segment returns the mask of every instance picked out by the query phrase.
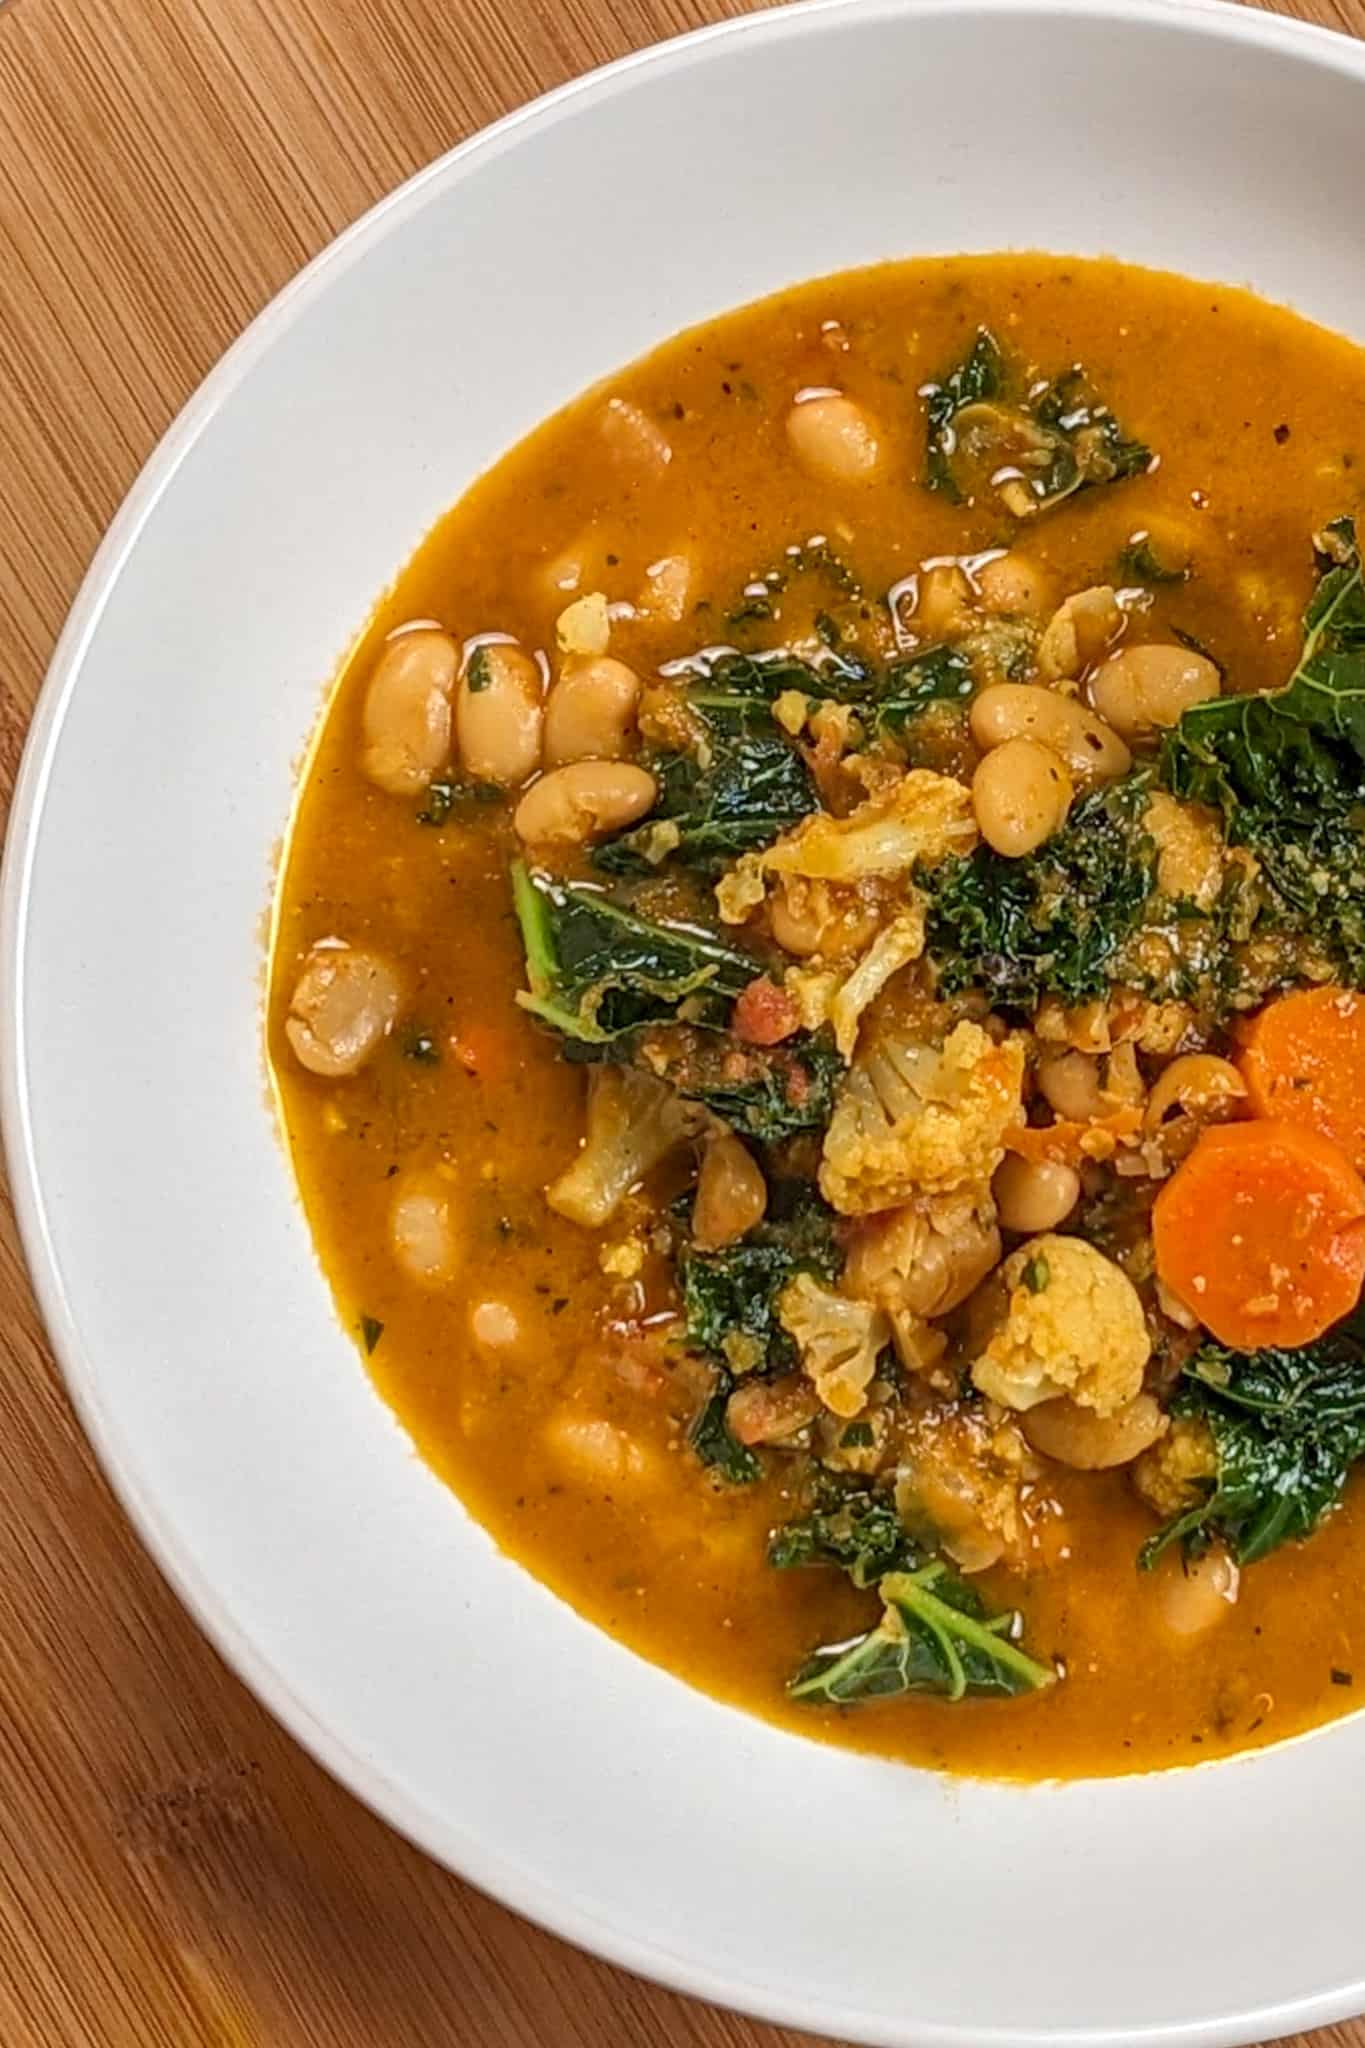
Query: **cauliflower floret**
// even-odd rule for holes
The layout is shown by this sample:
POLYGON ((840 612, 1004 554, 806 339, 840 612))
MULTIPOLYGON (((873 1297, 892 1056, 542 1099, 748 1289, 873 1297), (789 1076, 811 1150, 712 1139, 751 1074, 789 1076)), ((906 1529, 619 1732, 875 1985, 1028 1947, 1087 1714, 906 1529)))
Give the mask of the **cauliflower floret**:
POLYGON ((1152 1346, 1140 1300, 1131 1281, 1119 1267, 1084 1240, 1048 1233, 1026 1242, 1006 1261, 1001 1274, 1009 1293, 1007 1313, 973 1364, 972 1375, 978 1389, 1007 1407, 1022 1411, 1062 1395, 1104 1417, 1113 1414, 1137 1396, 1152 1346))
POLYGON ((969 789, 956 779, 926 770, 913 770, 900 777, 886 794, 863 802, 844 820, 821 812, 808 817, 764 851, 746 853, 715 887, 723 921, 743 924, 765 898, 768 876, 798 876, 813 880, 849 884, 875 877, 901 875, 920 862, 934 863, 949 853, 969 853, 978 838, 969 789))
POLYGON ((1098 585, 1068 597, 1053 614, 1042 635, 1038 650, 1038 671, 1045 682, 1077 678, 1102 655, 1124 627, 1124 615, 1112 586, 1098 585))
POLYGON ((896 971, 922 956, 925 936, 925 914, 922 900, 915 894, 905 908, 878 935, 850 972, 843 974, 831 967, 789 968, 784 975, 784 987, 797 1004, 803 1029, 815 1030, 831 1022, 838 1048, 846 1061, 854 1056, 862 1015, 896 971))
POLYGON ((680 1141, 695 1134, 706 1124, 706 1112, 694 1103, 685 1102, 668 1085, 634 1068, 594 1067, 590 1073, 585 1138, 576 1160, 546 1190, 547 1204, 559 1214, 587 1228, 599 1228, 609 1221, 626 1194, 680 1141))
POLYGON ((834 1414, 849 1420, 862 1412, 880 1353, 891 1339, 887 1315, 871 1304, 853 1301, 827 1288, 806 1272, 789 1281, 777 1301, 778 1320, 796 1344, 803 1366, 824 1405, 834 1414))
POLYGON ((861 1056, 840 1085, 824 1144, 819 1184, 827 1200, 845 1215, 900 1206, 920 1194, 939 1195, 984 1188, 1003 1155, 1003 1134, 1022 1119, 1021 1096, 1025 1065, 1024 1045, 1016 1036, 997 1045, 981 1026, 964 1020, 955 1027, 940 1050, 922 1043, 901 1043, 888 1036, 861 1056))
POLYGON ((1058 1504, 1037 1484, 1041 1469, 1016 1424, 981 1406, 927 1411, 910 1422, 903 1439, 903 1459, 897 1471, 895 1495, 898 1512, 910 1528, 926 1525, 946 1551, 965 1572, 985 1570, 1003 1559, 1022 1566, 1035 1543, 1037 1525, 1060 1514, 1058 1504))
POLYGON ((585 658, 600 656, 606 653, 610 638, 610 623, 607 597, 598 590, 577 598, 560 613, 556 621, 556 640, 563 655, 585 658))
POLYGON ((1163 1521, 1179 1516, 1206 1498, 1217 1478, 1218 1458, 1214 1438, 1206 1422, 1198 1416, 1173 1417, 1168 1433, 1139 1457, 1132 1469, 1133 1483, 1141 1496, 1163 1521))
POLYGON ((843 979, 836 969, 818 966, 787 968, 783 976, 783 987, 796 1003, 802 1029, 812 1033, 829 1022, 833 1003, 843 984, 843 979))
POLYGON ((923 901, 917 896, 882 930, 834 996, 829 1009, 838 1049, 846 1060, 853 1058, 862 1015, 893 975, 923 954, 926 924, 923 901))

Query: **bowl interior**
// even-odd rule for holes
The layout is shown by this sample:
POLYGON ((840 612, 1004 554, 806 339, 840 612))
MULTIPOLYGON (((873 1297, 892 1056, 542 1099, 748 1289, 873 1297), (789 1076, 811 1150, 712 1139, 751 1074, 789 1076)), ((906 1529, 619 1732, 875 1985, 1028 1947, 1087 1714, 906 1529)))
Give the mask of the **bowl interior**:
POLYGON ((1031 1790, 957 1783, 799 1741, 716 1705, 613 1645, 506 1560, 414 1456, 335 1321, 268 1107, 260 1044, 261 926, 296 769, 332 669, 371 601, 436 514, 503 449, 582 386, 683 326, 801 277, 898 254, 1017 247, 1109 254, 1251 286, 1365 338, 1358 199, 1365 60, 1353 45, 1219 7, 860 0, 763 16, 623 66, 507 122, 397 194, 283 296, 211 379, 153 460, 101 554, 63 642, 26 761, 5 874, 5 943, 16 995, 5 1057, 7 1138, 22 1218, 47 1317, 88 1428, 145 1536, 209 1630, 271 1706, 347 1782, 436 1855, 570 1937, 684 1987, 842 2037, 890 2044, 1255 2039, 1365 2004, 1355 1906, 1365 1859, 1350 1782, 1365 1755, 1365 1722, 1192 1774, 1031 1790))

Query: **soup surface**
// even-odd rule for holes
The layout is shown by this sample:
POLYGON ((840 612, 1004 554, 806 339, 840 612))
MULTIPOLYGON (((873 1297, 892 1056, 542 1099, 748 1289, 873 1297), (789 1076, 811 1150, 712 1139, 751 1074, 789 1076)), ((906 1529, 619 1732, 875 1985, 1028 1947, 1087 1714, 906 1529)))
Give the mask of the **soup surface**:
POLYGON ((270 1003, 270 1055, 304 1200, 341 1313, 418 1448, 508 1550, 613 1636, 719 1696, 814 1735, 950 1769, 1033 1777, 1163 1767, 1281 1738, 1350 1708, 1365 1677, 1365 1530, 1350 1470, 1365 1446, 1365 1370, 1352 1322, 1365 1261, 1362 785, 1365 617, 1352 522, 1365 439, 1365 356, 1249 295, 1110 264, 1023 256, 902 263, 809 284, 685 334, 570 406, 499 463, 440 523, 379 606, 341 676, 305 779, 280 889, 270 1003))

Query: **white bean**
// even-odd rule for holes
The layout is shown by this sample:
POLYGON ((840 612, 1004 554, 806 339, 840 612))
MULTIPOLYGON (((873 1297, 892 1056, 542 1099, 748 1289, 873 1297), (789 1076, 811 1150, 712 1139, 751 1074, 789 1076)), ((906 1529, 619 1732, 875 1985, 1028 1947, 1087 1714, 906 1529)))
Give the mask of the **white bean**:
POLYGON ((1031 1236, 1055 1229, 1073 1211, 1081 1191, 1080 1177, 1074 1168, 1062 1161, 1042 1160, 1034 1161, 1008 1153, 994 1174, 992 1189, 1000 1222, 1007 1229, 1031 1236))
POLYGON ((1028 737, 1050 747, 1078 780, 1109 781, 1126 773, 1132 762, 1131 752, 1113 729, 1074 699, 1056 691, 1030 684, 998 683, 983 688, 972 701, 969 717, 972 736, 984 751, 1016 738, 1028 737))
POLYGON ((1021 1419, 1022 1430, 1032 1448, 1066 1466, 1085 1471, 1112 1469, 1131 1462, 1166 1432, 1167 1420, 1153 1396, 1143 1393, 1110 1416, 1102 1417, 1064 1397, 1032 1407, 1021 1419))
POLYGON ((1015 858, 1031 853, 1059 828, 1066 818, 1072 794, 1071 779, 1060 757, 1050 748, 1029 737, 1010 739, 986 753, 976 769, 972 781, 973 808, 983 837, 995 851, 1006 857, 1015 858))
POLYGON ((970 622, 972 599, 971 587, 962 568, 955 563, 940 563, 919 573, 911 621, 917 634, 926 640, 937 641, 963 631, 970 622))
POLYGON ((794 403, 787 417, 787 436, 800 465, 817 480, 832 483, 849 483, 869 480, 880 466, 881 447, 876 426, 862 405, 842 394, 828 393, 794 403))
POLYGON ((1045 572, 1028 557, 1011 551, 982 564, 976 572, 976 581, 983 608, 992 614, 1021 617, 1038 617, 1046 610, 1050 599, 1050 584, 1045 572))
POLYGON ((641 691, 640 677, 624 663, 605 655, 568 669, 552 687, 545 707, 544 756, 547 767, 587 759, 617 759, 629 752, 641 691))
POLYGON ((551 769, 527 789, 514 811, 514 828, 526 844, 583 844, 637 822, 652 806, 658 793, 655 778, 647 771, 630 763, 600 760, 581 760, 551 769))
POLYGON ((691 1229, 694 1242, 703 1251, 716 1251, 740 1239, 764 1217, 767 1205, 767 1187, 763 1172, 747 1147, 732 1133, 710 1139, 704 1150, 693 1209, 691 1229))
POLYGON ((510 1305, 500 1299, 491 1298, 478 1301, 469 1312, 469 1329, 474 1342, 483 1349, 494 1352, 514 1350, 520 1343, 523 1335, 520 1320, 510 1305))
POLYGON ((614 397, 608 400, 598 420, 599 430, 610 453, 624 468, 659 475, 672 460, 672 447, 662 430, 641 407, 629 400, 614 397))
POLYGON ((339 1078, 356 1073, 391 1030, 399 1013, 401 997, 398 976, 386 959, 363 949, 340 945, 318 945, 308 953, 291 999, 290 1011, 284 1025, 285 1036, 302 1066, 324 1078, 339 1078))
POLYGON ((1238 1597, 1240 1576, 1238 1565, 1224 1548, 1215 1545, 1197 1558, 1186 1561, 1177 1550, 1167 1556, 1155 1581, 1159 1616, 1170 1634, 1192 1640, 1228 1618, 1238 1597))
POLYGON ((454 639, 442 632, 426 628, 407 631, 387 643, 370 678, 363 704, 361 770, 369 780, 390 794, 408 796, 420 793, 450 760, 451 704, 460 659, 454 639))
POLYGON ((463 770, 472 780, 510 788, 522 784, 539 766, 543 712, 540 670, 531 656, 519 647, 502 643, 484 644, 473 650, 459 686, 456 708, 456 727, 463 770))
POLYGON ((1038 1068, 1038 1082, 1040 1090, 1058 1117, 1071 1121, 1083 1122, 1102 1116, 1105 1107, 1100 1085, 1098 1063, 1092 1056, 1069 1050, 1041 1058, 1038 1068))
POLYGON ((562 1414, 550 1422, 545 1433, 549 1446, 559 1462, 570 1470, 580 1483, 600 1484, 639 1479, 645 1475, 648 1463, 644 1451, 622 1429, 604 1419, 562 1414))
POLYGON ((1150 739, 1157 731, 1175 725, 1186 708, 1221 694, 1221 678, 1215 663, 1197 652, 1175 645, 1151 644, 1123 648, 1104 661, 1090 682, 1090 696, 1097 711, 1125 740, 1150 739))
POLYGON ((1144 1117, 1144 1128, 1150 1132, 1157 1129, 1172 1109, 1178 1107, 1188 1113, 1216 1117, 1226 1112, 1233 1103, 1247 1094, 1246 1084, 1237 1068, 1228 1061, 1212 1054, 1193 1053, 1179 1056, 1163 1069, 1153 1086, 1144 1117))
POLYGON ((452 1216, 450 1190, 444 1182, 432 1176, 424 1176, 400 1186, 392 1202, 389 1221, 390 1246, 395 1259, 407 1277, 425 1287, 439 1287, 450 1280, 456 1268, 458 1250, 452 1216))
POLYGON ((639 599, 639 609, 647 615, 673 623, 679 623, 686 613, 694 579, 694 565, 691 557, 683 553, 671 553, 648 565, 639 599))

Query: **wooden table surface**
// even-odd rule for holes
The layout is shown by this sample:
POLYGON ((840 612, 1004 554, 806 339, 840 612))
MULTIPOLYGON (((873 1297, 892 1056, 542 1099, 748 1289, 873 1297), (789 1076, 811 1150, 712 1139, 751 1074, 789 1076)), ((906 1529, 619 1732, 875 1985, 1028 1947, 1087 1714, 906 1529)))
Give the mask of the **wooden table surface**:
MULTIPOLYGON (((293 1746, 201 1639, 131 1535, 74 1423, 37 1318, 6 1212, 0 1262, 0 2042, 6 2048, 582 2048, 797 2048, 798 2036, 704 2009, 583 1957, 469 1890, 390 1833, 293 1746)), ((294 271, 383 192, 491 118, 603 60, 743 7, 743 0, 8 0, 0 0, 0 785, 7 801, 27 721, 55 637, 100 533, 160 433, 226 345, 294 271)), ((1299 0, 1300 15, 1365 35, 1365 0, 1299 0)), ((1312 2035, 1316 2048, 1365 2048, 1365 2023, 1312 2035)))

